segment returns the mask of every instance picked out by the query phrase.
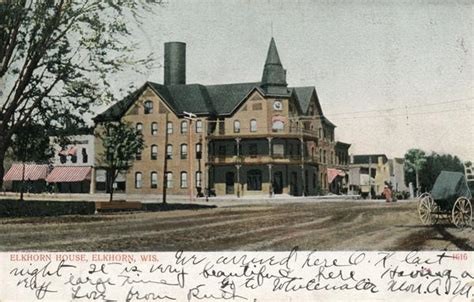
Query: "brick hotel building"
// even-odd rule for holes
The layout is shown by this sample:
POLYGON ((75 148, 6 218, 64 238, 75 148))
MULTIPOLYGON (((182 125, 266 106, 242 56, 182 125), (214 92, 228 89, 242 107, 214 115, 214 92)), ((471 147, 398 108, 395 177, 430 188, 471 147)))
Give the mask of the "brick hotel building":
MULTIPOLYGON (((348 152, 349 144, 334 141, 335 125, 324 116, 315 87, 289 87, 286 80, 286 72, 281 63, 275 42, 272 37, 260 82, 214 85, 186 84, 186 44, 179 42, 165 42, 164 84, 146 82, 142 87, 95 118, 96 132, 101 127, 101 123, 121 119, 131 123, 143 133, 146 147, 136 158, 132 168, 117 179, 117 187, 123 189, 128 193, 161 194, 166 183, 168 194, 196 196, 198 192, 208 188, 218 195, 244 196, 262 194, 316 195, 330 191, 340 192, 345 186, 344 172, 347 168, 349 159, 348 152)), ((93 186, 100 191, 104 189, 106 177, 97 157, 93 186)), ((101 142, 96 138, 96 155, 102 152, 101 142)))

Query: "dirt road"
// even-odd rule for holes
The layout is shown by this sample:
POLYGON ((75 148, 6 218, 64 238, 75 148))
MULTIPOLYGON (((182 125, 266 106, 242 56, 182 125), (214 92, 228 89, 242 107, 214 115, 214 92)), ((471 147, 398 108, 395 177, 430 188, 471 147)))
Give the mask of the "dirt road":
POLYGON ((359 201, 355 202, 340 202, 325 202, 252 205, 225 207, 195 211, 184 211, 141 213, 104 214, 92 216, 80 216, 37 218, 0 219, 0 250, 5 251, 29 250, 70 251, 174 251, 178 249, 198 251, 233 250, 288 250, 295 246, 303 250, 474 250, 474 233, 472 229, 459 230, 443 220, 436 226, 422 226, 419 220, 415 202, 392 203, 359 201))

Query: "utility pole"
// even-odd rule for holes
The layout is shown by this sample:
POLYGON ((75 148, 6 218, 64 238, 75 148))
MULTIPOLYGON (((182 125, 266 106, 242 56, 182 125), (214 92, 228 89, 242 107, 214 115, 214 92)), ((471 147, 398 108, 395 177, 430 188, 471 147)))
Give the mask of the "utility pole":
POLYGON ((163 174, 163 198, 162 200, 163 204, 166 204, 167 192, 167 155, 168 135, 168 112, 166 112, 165 123, 165 134, 164 151, 164 155, 163 174))
POLYGON ((372 189, 371 174, 371 170, 372 158, 370 154, 369 157, 369 176, 368 174, 369 178, 369 199, 372 199, 372 189))
POLYGON ((184 111, 183 113, 185 114, 185 119, 189 120, 188 135, 188 157, 189 155, 188 161, 189 165, 188 169, 189 171, 189 175, 188 179, 189 179, 188 187, 191 203, 193 200, 193 163, 192 146, 192 122, 197 119, 196 118, 196 114, 184 111))

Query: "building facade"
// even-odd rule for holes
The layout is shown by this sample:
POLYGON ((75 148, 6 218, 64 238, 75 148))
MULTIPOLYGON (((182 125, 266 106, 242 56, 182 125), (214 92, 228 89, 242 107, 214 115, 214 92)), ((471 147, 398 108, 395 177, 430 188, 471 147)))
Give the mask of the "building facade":
POLYGON ((405 183, 404 170, 404 159, 398 158, 389 159, 385 154, 370 154, 366 155, 355 155, 351 156, 349 170, 349 190, 354 194, 360 194, 367 197, 371 191, 373 197, 382 195, 384 187, 387 183, 391 185, 393 190, 397 192, 407 192, 408 188, 405 183))
POLYGON ((87 193, 92 192, 91 182, 94 176, 95 144, 95 138, 93 134, 86 130, 84 134, 72 135, 68 137, 68 144, 64 145, 58 143, 55 137, 51 137, 50 141, 53 147, 54 155, 51 168, 46 180, 52 187, 52 192, 65 193, 87 193))
MULTIPOLYGON (((95 118, 97 133, 103 123, 121 119, 132 124, 143 133, 146 147, 136 158, 132 168, 127 172, 125 184, 127 193, 162 193, 165 185, 169 194, 196 196, 201 193, 236 196, 286 194, 299 196, 320 194, 329 191, 328 168, 335 168, 348 158, 348 144, 339 144, 340 148, 336 152, 335 125, 324 116, 315 87, 289 87, 286 81, 286 71, 281 63, 274 39, 269 46, 261 82, 214 85, 186 84, 185 44, 180 42, 165 43, 164 85, 147 81, 142 87, 95 118)), ((100 140, 96 138, 96 154, 103 153, 100 140)), ((100 161, 97 161, 97 174, 100 169, 100 161)))

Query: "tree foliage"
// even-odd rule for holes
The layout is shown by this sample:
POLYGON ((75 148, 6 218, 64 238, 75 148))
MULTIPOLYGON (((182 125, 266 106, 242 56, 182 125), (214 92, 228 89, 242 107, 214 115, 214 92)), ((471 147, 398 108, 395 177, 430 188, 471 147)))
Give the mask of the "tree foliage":
POLYGON ((108 177, 107 182, 110 195, 110 202, 113 198, 113 184, 121 171, 127 171, 132 165, 136 155, 142 151, 144 147, 144 141, 142 133, 124 122, 108 122, 103 125, 103 131, 99 135, 99 137, 102 141, 103 153, 99 155, 98 164, 106 169, 108 177))
POLYGON ((67 120, 81 124, 83 116, 93 103, 110 101, 113 97, 110 89, 110 76, 130 66, 138 70, 151 61, 147 58, 138 60, 131 54, 135 46, 125 40, 130 34, 130 20, 137 17, 139 13, 149 9, 158 1, 144 0, 6 0, 0 2, 0 81, 5 86, 0 96, 0 178, 3 173, 3 158, 17 129, 34 119, 35 122, 52 121, 51 126, 64 126, 67 120))
POLYGON ((32 123, 28 123, 17 129, 12 138, 11 148, 12 152, 12 156, 14 160, 24 162, 48 163, 51 159, 53 155, 52 147, 49 139, 48 130, 45 126, 32 123))
POLYGON ((454 155, 448 154, 440 154, 433 152, 429 155, 425 155, 425 151, 418 150, 422 152, 409 152, 414 149, 410 149, 405 156, 406 162, 409 162, 406 167, 405 174, 405 178, 407 183, 411 182, 416 183, 416 175, 414 165, 412 165, 412 161, 415 155, 419 156, 423 155, 424 160, 418 161, 419 185, 422 192, 430 192, 436 179, 441 172, 442 171, 464 172, 464 167, 461 159, 454 155), (406 159, 410 159, 410 162, 406 159))

